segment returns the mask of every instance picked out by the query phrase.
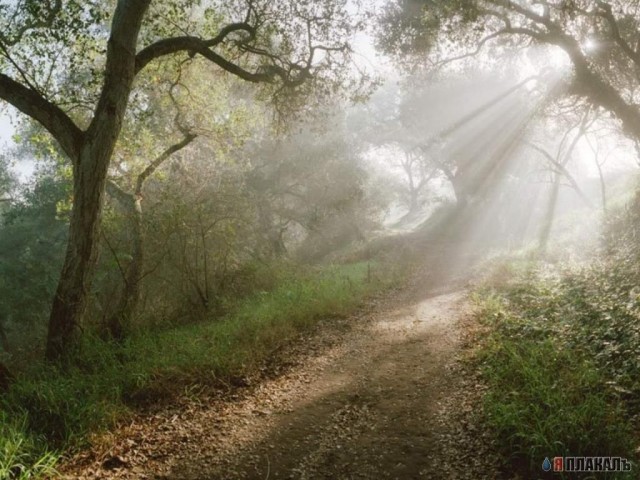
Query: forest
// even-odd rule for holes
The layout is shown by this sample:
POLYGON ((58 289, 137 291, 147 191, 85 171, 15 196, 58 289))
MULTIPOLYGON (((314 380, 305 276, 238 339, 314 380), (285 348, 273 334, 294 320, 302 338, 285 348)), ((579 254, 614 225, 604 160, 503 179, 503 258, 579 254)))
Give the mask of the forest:
POLYGON ((0 480, 55 479, 547 479, 638 479, 640 472, 640 0, 0 0, 0 480))

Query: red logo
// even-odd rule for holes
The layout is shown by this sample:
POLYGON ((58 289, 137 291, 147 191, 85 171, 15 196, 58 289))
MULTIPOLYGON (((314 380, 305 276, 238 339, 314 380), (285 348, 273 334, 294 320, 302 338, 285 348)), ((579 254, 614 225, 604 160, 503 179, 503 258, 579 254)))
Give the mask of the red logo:
POLYGON ((563 467, 563 457, 554 457, 553 460, 553 471, 556 472, 563 472, 564 468, 563 467))

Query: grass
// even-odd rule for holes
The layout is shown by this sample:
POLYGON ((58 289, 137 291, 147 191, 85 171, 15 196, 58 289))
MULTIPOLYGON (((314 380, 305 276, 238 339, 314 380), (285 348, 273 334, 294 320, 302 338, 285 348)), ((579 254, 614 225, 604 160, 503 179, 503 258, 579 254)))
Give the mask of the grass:
POLYGON ((240 302, 232 313, 222 318, 161 330, 138 332, 121 344, 108 343, 87 335, 73 365, 62 370, 39 365, 21 374, 8 393, 0 399, 0 478, 37 478, 51 472, 61 451, 83 445, 90 434, 112 427, 134 408, 180 393, 196 385, 211 384, 250 374, 267 360, 275 350, 293 341, 323 318, 346 315, 358 307, 368 296, 390 285, 399 278, 389 273, 384 280, 374 273, 380 269, 367 263, 326 267, 286 279, 272 291, 257 293, 240 302))
POLYGON ((50 475, 56 472, 54 468, 58 458, 55 453, 44 451, 27 431, 26 418, 10 420, 5 414, 1 414, 0 419, 0 478, 22 480, 50 475))
MULTIPOLYGON (((564 456, 621 456, 635 461, 635 446, 638 440, 635 419, 640 412, 632 394, 636 358, 629 345, 637 328, 637 321, 617 310, 619 306, 620 279, 611 279, 609 270, 569 272, 560 275, 534 274, 529 267, 526 274, 514 273, 510 281, 502 281, 499 289, 484 289, 479 296, 479 319, 485 328, 473 357, 489 387, 484 402, 484 411, 488 424, 494 431, 505 462, 505 469, 511 473, 516 472, 527 478, 542 478, 541 466, 545 457, 564 456), (624 351, 629 355, 625 363, 617 354, 604 353, 624 351)), ((598 478, 637 478, 632 474, 598 474, 598 478)), ((556 474, 555 478, 580 478, 575 473, 568 477, 556 474)))

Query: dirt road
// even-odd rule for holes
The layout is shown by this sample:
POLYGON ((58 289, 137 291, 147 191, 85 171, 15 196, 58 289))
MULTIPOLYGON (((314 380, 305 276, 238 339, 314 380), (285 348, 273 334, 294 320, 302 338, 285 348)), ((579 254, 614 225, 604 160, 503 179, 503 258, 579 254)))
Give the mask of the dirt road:
POLYGON ((478 397, 476 381, 465 377, 456 359, 470 309, 464 290, 439 292, 423 283, 417 283, 390 301, 380 302, 358 318, 347 319, 350 329, 326 328, 304 341, 292 355, 295 365, 284 365, 285 373, 241 390, 230 398, 204 400, 198 395, 135 421, 114 433, 111 439, 103 442, 102 450, 77 459, 68 471, 68 478, 200 479, 445 479, 497 479, 487 436, 476 423, 474 413, 478 397))

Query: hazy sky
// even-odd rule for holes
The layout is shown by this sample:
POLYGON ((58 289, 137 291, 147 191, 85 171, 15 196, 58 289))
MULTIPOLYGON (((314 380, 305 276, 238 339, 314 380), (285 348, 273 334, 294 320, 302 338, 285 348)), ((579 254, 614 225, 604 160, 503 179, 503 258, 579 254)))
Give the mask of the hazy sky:
MULTIPOLYGON (((14 145, 12 138, 15 129, 11 123, 10 116, 13 113, 9 113, 7 108, 2 108, 0 111, 0 152, 4 153, 12 148, 14 145)), ((13 166, 21 181, 25 181, 34 173, 35 163, 30 160, 20 160, 13 166)))
POLYGON ((4 143, 5 141, 10 140, 13 132, 13 128, 10 123, 8 115, 4 111, 0 111, 0 143, 4 143))

